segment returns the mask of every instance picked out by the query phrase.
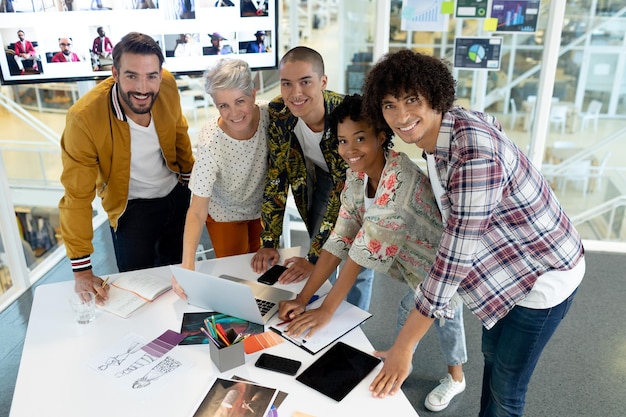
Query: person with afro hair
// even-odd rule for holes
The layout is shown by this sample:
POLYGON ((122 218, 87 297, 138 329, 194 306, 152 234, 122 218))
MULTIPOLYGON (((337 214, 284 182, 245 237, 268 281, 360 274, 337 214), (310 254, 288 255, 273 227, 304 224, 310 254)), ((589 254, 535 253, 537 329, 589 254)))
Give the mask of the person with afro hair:
POLYGON ((430 182, 442 216, 444 229, 434 263, 423 282, 416 288, 415 305, 394 344, 386 354, 385 366, 369 386, 374 395, 380 397, 397 392, 409 369, 412 349, 436 319, 453 317, 451 301, 456 293, 483 324, 482 347, 484 362, 480 416, 522 416, 529 382, 540 355, 568 311, 585 273, 584 249, 579 235, 539 171, 505 133, 494 116, 453 105, 455 82, 447 64, 440 59, 407 50, 386 54, 367 75, 363 91, 366 113, 379 126, 389 126, 404 142, 418 145, 427 163, 430 182))

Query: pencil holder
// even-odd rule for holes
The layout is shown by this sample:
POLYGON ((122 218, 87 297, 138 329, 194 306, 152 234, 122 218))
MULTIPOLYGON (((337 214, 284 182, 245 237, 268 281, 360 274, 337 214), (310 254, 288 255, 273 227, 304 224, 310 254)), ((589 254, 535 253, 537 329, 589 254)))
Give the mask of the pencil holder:
POLYGON ((210 356, 214 364, 216 365, 220 372, 224 372, 235 367, 245 364, 244 347, 243 341, 229 346, 221 348, 219 348, 212 343, 209 343, 210 352, 210 356))

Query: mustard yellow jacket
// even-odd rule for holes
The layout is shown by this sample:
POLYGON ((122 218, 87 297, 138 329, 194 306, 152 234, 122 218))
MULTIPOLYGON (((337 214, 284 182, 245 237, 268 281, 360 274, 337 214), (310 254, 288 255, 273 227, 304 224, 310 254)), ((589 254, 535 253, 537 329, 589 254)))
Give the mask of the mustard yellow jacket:
MULTIPOLYGON (((60 178, 66 192, 59 202, 61 230, 67 253, 74 267, 74 260, 80 259, 85 269, 90 268, 90 255, 93 251, 92 203, 97 193, 101 198, 111 226, 116 229, 118 220, 125 210, 128 199, 131 155, 129 126, 116 94, 117 88, 113 78, 109 77, 95 87, 76 102, 67 113, 66 124, 61 140, 63 171, 60 178)), ((188 181, 194 162, 188 132, 188 124, 182 113, 177 86, 173 75, 164 69, 159 94, 151 110, 163 155, 168 168, 179 175, 180 181, 188 181)))

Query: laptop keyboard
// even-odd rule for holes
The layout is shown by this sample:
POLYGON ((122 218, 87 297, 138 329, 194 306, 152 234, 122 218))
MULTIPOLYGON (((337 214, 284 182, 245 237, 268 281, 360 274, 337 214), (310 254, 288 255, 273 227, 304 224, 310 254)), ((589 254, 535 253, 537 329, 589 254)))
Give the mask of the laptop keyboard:
POLYGON ((256 302, 258 307, 261 313, 261 315, 265 315, 270 309, 274 307, 276 303, 256 298, 256 302))

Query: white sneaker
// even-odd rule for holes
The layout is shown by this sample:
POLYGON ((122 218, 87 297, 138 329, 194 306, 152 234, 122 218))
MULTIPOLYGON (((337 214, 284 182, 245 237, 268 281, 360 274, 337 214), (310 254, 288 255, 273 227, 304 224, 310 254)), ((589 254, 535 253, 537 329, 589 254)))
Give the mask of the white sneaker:
POLYGON ((452 376, 449 373, 444 379, 440 380, 440 384, 427 395, 425 402, 425 407, 429 410, 434 412, 444 410, 449 404, 452 399, 458 394, 463 392, 466 386, 465 377, 459 382, 453 380, 452 376))

